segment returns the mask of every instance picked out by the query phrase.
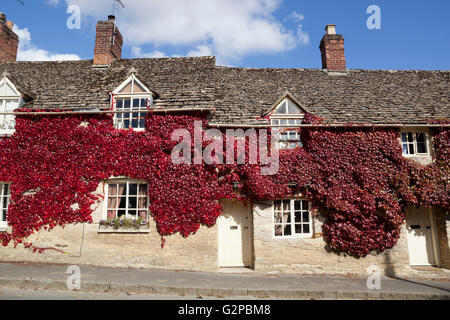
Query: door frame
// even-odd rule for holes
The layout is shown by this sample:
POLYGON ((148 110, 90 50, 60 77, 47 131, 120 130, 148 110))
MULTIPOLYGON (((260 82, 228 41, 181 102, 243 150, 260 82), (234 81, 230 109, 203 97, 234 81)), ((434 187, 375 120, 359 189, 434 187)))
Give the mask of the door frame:
MULTIPOLYGON (((433 263, 429 265, 432 266, 439 267, 441 264, 438 237, 436 225, 432 208, 420 207, 416 209, 419 209, 419 215, 422 210, 427 212, 429 221, 428 222, 430 226, 430 239, 429 237, 431 247, 432 257, 433 263)), ((410 249, 411 251, 410 245, 411 245, 409 240, 410 232, 407 228, 406 232, 408 248, 408 255, 410 255, 410 249)), ((409 256, 409 262, 410 266, 421 266, 417 265, 411 264, 411 259, 409 256)), ((425 235, 426 246, 427 244, 427 240, 425 235)), ((407 210, 409 211, 412 207, 407 210)))
POLYGON ((439 240, 437 232, 437 226, 434 218, 434 214, 432 208, 428 208, 430 220, 431 234, 432 249, 434 257, 434 261, 436 266, 439 267, 441 266, 440 254, 439 245, 439 240))
MULTIPOLYGON (((253 216, 253 204, 250 200, 246 200, 246 207, 242 202, 235 199, 222 199, 222 201, 234 201, 241 203, 247 210, 249 219, 248 243, 249 249, 248 256, 248 262, 249 260, 248 266, 238 266, 234 267, 230 266, 221 266, 220 247, 221 246, 220 242, 221 238, 220 234, 221 230, 221 219, 222 215, 227 213, 224 211, 218 218, 218 226, 217 230, 218 234, 217 239, 218 243, 217 252, 217 262, 218 268, 248 268, 250 269, 254 267, 254 239, 253 216)), ((224 203, 222 202, 222 206, 224 203)))

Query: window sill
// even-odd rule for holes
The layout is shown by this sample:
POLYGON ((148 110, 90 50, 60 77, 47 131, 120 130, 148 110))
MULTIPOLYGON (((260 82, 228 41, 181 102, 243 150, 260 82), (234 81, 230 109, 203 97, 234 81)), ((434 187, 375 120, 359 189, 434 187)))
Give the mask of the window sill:
POLYGON ((312 234, 306 234, 304 235, 286 236, 274 236, 273 239, 276 240, 290 240, 307 239, 314 239, 312 234))
POLYGON ((15 132, 16 131, 0 131, 0 137, 11 137, 15 132))
POLYGON ((102 234, 108 234, 112 233, 119 234, 146 234, 150 233, 150 229, 149 226, 143 226, 138 229, 132 228, 127 228, 121 227, 117 229, 113 227, 109 226, 99 226, 97 233, 102 234))

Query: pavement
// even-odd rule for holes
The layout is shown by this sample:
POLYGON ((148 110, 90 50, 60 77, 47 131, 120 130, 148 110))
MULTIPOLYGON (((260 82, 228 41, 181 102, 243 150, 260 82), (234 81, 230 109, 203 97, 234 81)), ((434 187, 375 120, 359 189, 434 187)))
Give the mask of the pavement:
MULTIPOLYGON (((147 294, 186 297, 224 298, 249 297, 257 299, 269 298, 278 299, 373 299, 406 300, 429 299, 450 300, 450 279, 436 280, 420 280, 393 278, 381 276, 380 281, 380 289, 368 289, 366 278, 334 276, 288 275, 268 275, 252 273, 215 273, 123 268, 106 268, 80 265, 80 287, 79 292, 116 292, 130 294, 147 294)), ((68 272, 68 265, 43 264, 13 262, 15 263, 0 263, 0 289, 5 288, 35 289, 46 290, 68 290, 67 282, 73 280, 73 271, 68 272)))

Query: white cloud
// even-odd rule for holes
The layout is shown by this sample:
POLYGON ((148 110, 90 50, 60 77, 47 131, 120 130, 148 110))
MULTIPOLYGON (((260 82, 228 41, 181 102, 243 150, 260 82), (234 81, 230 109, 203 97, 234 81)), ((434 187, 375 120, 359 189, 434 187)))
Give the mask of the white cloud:
POLYGON ((144 58, 160 58, 167 57, 167 56, 164 52, 157 50, 155 50, 151 52, 146 53, 142 52, 142 48, 135 46, 134 45, 131 49, 132 53, 135 57, 144 58))
POLYGON ((27 28, 21 29, 16 25, 14 25, 13 30, 19 37, 19 45, 17 57, 17 61, 49 61, 72 60, 80 60, 80 56, 73 54, 66 54, 52 53, 46 50, 37 47, 31 43, 31 34, 27 28))
POLYGON ((192 50, 187 53, 187 56, 190 57, 196 57, 207 56, 211 56, 212 54, 212 49, 206 45, 200 45, 194 50, 192 50))
POLYGON ((306 45, 310 43, 310 38, 308 34, 304 31, 303 30, 303 26, 301 23, 304 19, 304 15, 300 14, 295 11, 293 11, 285 20, 285 21, 291 19, 295 22, 297 23, 297 32, 296 37, 297 39, 299 44, 301 44, 306 45))
MULTIPOLYGON (((191 47, 186 55, 216 55, 219 61, 238 61, 249 54, 274 54, 288 51, 299 45, 309 43, 309 36, 303 29, 298 16, 293 17, 298 23, 298 28, 288 29, 275 18, 274 14, 282 0, 154 0, 150 1, 134 0, 127 0, 125 9, 119 8, 118 24, 127 44, 134 46, 152 45, 156 49, 165 46, 173 47, 175 51, 182 47, 191 47)), ((113 2, 109 0, 66 0, 67 4, 80 6, 82 14, 103 20, 113 11, 113 2)))

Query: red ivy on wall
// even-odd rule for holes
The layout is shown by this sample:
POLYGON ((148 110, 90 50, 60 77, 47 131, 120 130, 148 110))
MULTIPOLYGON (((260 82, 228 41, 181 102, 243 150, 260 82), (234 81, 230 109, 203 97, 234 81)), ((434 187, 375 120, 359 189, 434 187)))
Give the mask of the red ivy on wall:
MULTIPOLYGON (((412 204, 449 208, 449 189, 448 185, 450 136, 448 129, 435 130, 434 137, 436 158, 433 164, 425 167, 411 162, 402 157, 397 131, 393 129, 371 128, 304 128, 301 132, 303 148, 281 151, 279 174, 272 176, 261 176, 258 165, 174 165, 170 157, 172 149, 178 142, 170 140, 173 129, 184 128, 193 133, 194 121, 203 121, 203 127, 207 128, 206 113, 174 115, 149 114, 147 118, 147 131, 141 132, 114 129, 111 116, 18 116, 14 136, 0 139, 0 181, 11 182, 11 201, 8 211, 8 222, 13 232, 0 234, 3 245, 23 243, 28 247, 34 246, 24 240, 35 231, 81 222, 92 222, 91 214, 102 197, 94 193, 100 182, 113 176, 124 176, 149 181, 150 210, 162 237, 179 232, 186 237, 196 232, 201 225, 213 226, 222 211, 219 199, 234 197, 231 181, 240 181, 240 191, 252 199, 269 200, 287 197, 301 191, 324 213, 326 218, 323 228, 324 239, 332 248, 357 256, 362 256, 372 251, 383 251, 395 245, 400 235, 400 227, 405 217, 405 205, 412 204), (296 182, 297 188, 288 187, 289 182, 296 182)), ((309 115, 305 122, 319 121, 309 115)))

